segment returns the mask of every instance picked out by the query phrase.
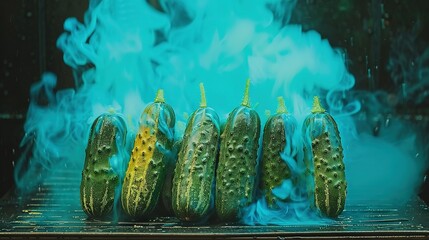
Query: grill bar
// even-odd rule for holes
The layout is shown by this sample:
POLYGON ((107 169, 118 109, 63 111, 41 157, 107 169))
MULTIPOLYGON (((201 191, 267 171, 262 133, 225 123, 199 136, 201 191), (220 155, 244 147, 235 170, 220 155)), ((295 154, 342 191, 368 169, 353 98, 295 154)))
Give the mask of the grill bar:
POLYGON ((55 239, 59 238, 78 239, 124 239, 171 239, 173 235, 175 239, 282 239, 291 237, 302 239, 336 239, 349 238, 370 239, 389 238, 402 239, 419 238, 424 239, 429 237, 429 209, 423 202, 417 199, 401 207, 386 204, 374 206, 369 206, 362 204, 348 205, 343 213, 334 223, 327 225, 300 225, 278 226, 246 226, 234 224, 221 224, 213 223, 201 226, 184 225, 175 218, 171 217, 159 217, 144 221, 133 222, 129 221, 101 221, 89 220, 81 209, 79 201, 79 195, 80 173, 72 171, 59 171, 58 175, 47 178, 45 183, 41 184, 37 191, 26 198, 10 198, 0 202, 0 239, 21 238, 44 238, 55 239))

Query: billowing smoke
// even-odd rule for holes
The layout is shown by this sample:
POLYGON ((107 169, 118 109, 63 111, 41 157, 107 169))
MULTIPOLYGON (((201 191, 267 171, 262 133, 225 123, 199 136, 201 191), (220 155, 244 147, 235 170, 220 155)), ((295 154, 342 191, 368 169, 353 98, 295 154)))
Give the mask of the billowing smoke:
MULTIPOLYGON (((54 92, 56 80, 52 74, 45 74, 40 83, 35 84, 30 91, 32 97, 25 127, 26 135, 22 144, 32 144, 15 171, 16 183, 21 190, 29 190, 33 187, 27 183, 42 179, 52 170, 62 168, 74 169, 78 172, 82 170, 85 146, 92 121, 102 113, 114 111, 124 116, 127 123, 129 140, 135 135, 140 115, 147 103, 152 101, 158 88, 164 89, 166 100, 175 110, 178 121, 177 138, 183 131, 185 117, 198 107, 199 100, 198 85, 202 81, 206 88, 208 105, 216 110, 224 122, 230 111, 240 104, 246 79, 250 77, 252 106, 258 111, 264 124, 266 119, 265 110, 275 110, 277 96, 283 96, 289 110, 297 120, 297 132, 301 131, 303 121, 309 112, 313 96, 318 95, 337 121, 343 140, 347 178, 349 185, 348 203, 378 199, 382 200, 408 199, 414 194, 420 175, 421 163, 412 158, 415 153, 413 146, 414 136, 412 132, 398 139, 396 134, 404 132, 401 123, 376 137, 360 129, 354 118, 361 108, 360 103, 353 98, 351 93, 355 80, 345 67, 343 56, 315 31, 304 32, 299 25, 287 25, 297 0, 216 1, 160 0, 161 13, 143 0, 91 0, 82 24, 74 18, 67 19, 64 24, 65 33, 58 39, 57 45, 64 53, 64 62, 73 68, 76 88, 54 92), (407 192, 397 197, 398 188, 407 192)), ((251 206, 254 215, 243 218, 246 224, 278 224, 327 222, 309 210, 307 204, 296 194, 297 199, 276 210, 268 210, 262 198, 251 206)), ((282 187, 289 188, 288 192, 295 192, 290 183, 284 183, 282 187)), ((285 160, 292 151, 285 151, 285 160)))

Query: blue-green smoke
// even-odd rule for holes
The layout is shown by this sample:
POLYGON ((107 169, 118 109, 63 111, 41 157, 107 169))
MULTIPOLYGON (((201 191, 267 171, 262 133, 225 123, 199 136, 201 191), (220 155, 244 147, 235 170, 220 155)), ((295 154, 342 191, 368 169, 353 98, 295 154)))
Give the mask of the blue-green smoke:
MULTIPOLYGON (((296 117, 300 130, 302 122, 309 111, 313 95, 319 95, 338 123, 343 140, 346 167, 349 186, 349 203, 356 199, 372 199, 380 193, 393 193, 395 189, 412 189, 398 199, 407 199, 415 193, 413 189, 419 176, 418 167, 407 165, 413 150, 396 148, 390 136, 375 138, 359 131, 351 115, 359 112, 361 105, 348 97, 356 79, 345 68, 343 56, 315 31, 303 32, 300 26, 287 24, 297 0, 205 0, 201 1, 181 0, 160 0, 163 12, 158 11, 143 0, 91 0, 82 24, 74 18, 67 19, 64 24, 65 33, 58 38, 57 45, 64 53, 64 61, 73 69, 77 88, 53 92, 57 80, 51 75, 44 75, 43 80, 32 87, 32 97, 25 127, 26 135, 22 144, 32 143, 32 151, 27 151, 16 168, 15 175, 17 186, 22 190, 29 190, 50 172, 65 167, 81 171, 90 125, 97 116, 108 111, 115 111, 123 115, 127 123, 129 139, 133 139, 137 129, 140 115, 147 103, 152 102, 158 88, 164 88, 166 100, 175 110, 178 121, 176 132, 179 137, 183 131, 187 115, 199 107, 198 83, 204 82, 208 104, 218 112, 222 122, 233 108, 240 104, 246 78, 252 79, 250 93, 252 106, 260 113, 263 125, 266 119, 265 110, 275 110, 276 96, 284 96, 288 110, 296 117), (402 167, 402 182, 394 178, 402 167)), ((262 218, 250 218, 248 224, 271 224, 270 219, 276 212, 265 212, 264 204, 260 201, 255 204, 255 214, 262 218)), ((296 215, 294 219, 300 221, 314 220, 310 214, 303 216, 300 204, 290 204, 283 207, 296 215)), ((275 218, 275 224, 288 224, 289 213, 285 217, 275 218)), ((390 195, 381 200, 392 200, 399 197, 390 195)), ((412 141, 412 133, 405 139, 412 141)))

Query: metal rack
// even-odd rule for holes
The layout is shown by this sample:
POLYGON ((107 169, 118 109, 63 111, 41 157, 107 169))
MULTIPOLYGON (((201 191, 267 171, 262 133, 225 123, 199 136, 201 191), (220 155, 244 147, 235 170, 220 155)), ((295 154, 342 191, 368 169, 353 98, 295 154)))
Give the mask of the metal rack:
POLYGON ((28 198, 10 198, 0 201, 0 239, 8 239, 12 238, 23 239, 31 238, 68 239, 125 239, 226 239, 284 239, 290 237, 304 239, 311 238, 330 239, 357 238, 361 239, 388 238, 419 238, 423 239, 429 237, 429 209, 422 201, 416 200, 402 207, 397 207, 390 205, 369 206, 365 205, 348 205, 342 215, 332 224, 324 226, 304 225, 276 226, 247 226, 236 224, 215 224, 186 226, 173 217, 159 217, 143 221, 134 222, 128 221, 99 221, 89 220, 81 209, 79 201, 79 192, 80 174, 76 171, 59 171, 49 178, 28 198))

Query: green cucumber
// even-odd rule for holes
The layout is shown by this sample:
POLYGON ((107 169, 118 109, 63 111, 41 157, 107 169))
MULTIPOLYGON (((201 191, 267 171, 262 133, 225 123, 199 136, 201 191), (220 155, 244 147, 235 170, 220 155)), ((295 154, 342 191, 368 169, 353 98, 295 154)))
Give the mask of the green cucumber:
POLYGON ((146 107, 141 117, 140 127, 136 137, 128 166, 122 188, 121 198, 123 211, 129 216, 136 219, 148 216, 154 209, 157 204, 165 179, 167 167, 171 157, 171 152, 174 141, 174 135, 175 115, 171 106, 165 103, 162 90, 159 90, 155 101, 146 107))
POLYGON ((112 210, 114 204, 115 194, 115 190, 119 183, 119 173, 112 167, 111 159, 116 159, 121 164, 124 160, 119 153, 119 148, 124 148, 126 139, 126 125, 123 119, 118 115, 109 113, 99 116, 93 123, 90 132, 88 143, 86 150, 86 154, 80 189, 80 196, 82 208, 87 215, 93 218, 102 218, 107 216, 112 210))
POLYGON ((200 83, 201 95, 201 105, 190 117, 187 124, 177 162, 174 174, 172 193, 172 206, 175 214, 181 221, 195 221, 204 220, 213 208, 213 202, 216 160, 220 134, 220 124, 218 115, 213 109, 206 106, 204 87, 200 83))
POLYGON ((310 202, 313 207, 317 208, 322 215, 333 218, 337 217, 343 210, 345 205, 347 186, 345 174, 345 168, 343 160, 343 150, 340 136, 337 125, 335 121, 330 114, 325 111, 320 105, 318 97, 315 97, 312 112, 305 120, 303 125, 304 145, 304 162, 306 167, 307 189, 310 202))
POLYGON ((173 154, 172 158, 167 166, 167 172, 166 176, 165 181, 161 195, 162 201, 162 205, 164 209, 166 214, 170 215, 174 214, 172 206, 172 192, 173 180, 175 165, 176 167, 177 154, 180 150, 182 142, 182 139, 176 139, 173 145, 173 154))
POLYGON ((273 194, 273 190, 278 187, 286 180, 291 180, 292 174, 287 164, 281 154, 285 151, 286 144, 291 145, 292 141, 293 135, 297 127, 297 123, 295 119, 292 115, 288 114, 282 97, 278 97, 279 106, 278 106, 277 113, 269 118, 266 123, 264 128, 262 149, 261 168, 261 187, 265 197, 268 206, 274 208, 275 208, 277 201, 287 201, 287 198, 282 199, 273 194))
POLYGON ((236 220, 239 216, 241 210, 252 202, 254 197, 254 190, 257 171, 257 154, 259 145, 260 131, 260 119, 256 111, 250 108, 248 92, 250 83, 248 79, 246 86, 245 95, 241 105, 233 110, 229 115, 223 132, 221 138, 220 150, 218 167, 216 175, 216 192, 215 203, 217 215, 221 220, 228 221, 236 220))

